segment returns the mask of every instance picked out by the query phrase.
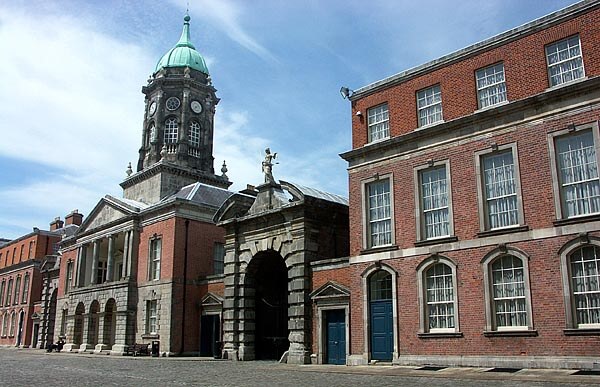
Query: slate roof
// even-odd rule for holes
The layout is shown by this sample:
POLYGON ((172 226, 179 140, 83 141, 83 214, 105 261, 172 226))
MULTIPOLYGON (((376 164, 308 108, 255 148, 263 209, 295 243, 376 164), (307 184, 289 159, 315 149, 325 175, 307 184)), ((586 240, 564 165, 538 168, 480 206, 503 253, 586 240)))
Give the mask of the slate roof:
POLYGON ((218 208, 233 194, 233 192, 220 188, 198 182, 197 182, 181 188, 177 193, 164 199, 163 201, 169 200, 173 198, 177 198, 189 200, 196 203, 218 208))

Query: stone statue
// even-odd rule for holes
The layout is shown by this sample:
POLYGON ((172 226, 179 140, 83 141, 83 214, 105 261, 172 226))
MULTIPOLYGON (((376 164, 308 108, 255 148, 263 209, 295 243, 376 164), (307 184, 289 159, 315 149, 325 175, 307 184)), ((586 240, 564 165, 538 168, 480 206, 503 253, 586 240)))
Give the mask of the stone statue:
POLYGON ((271 153, 270 148, 266 148, 265 151, 265 158, 263 162, 262 163, 262 170, 265 175, 265 183, 274 183, 275 181, 272 173, 273 159, 275 159, 277 155, 277 153, 276 152, 272 154, 271 153))

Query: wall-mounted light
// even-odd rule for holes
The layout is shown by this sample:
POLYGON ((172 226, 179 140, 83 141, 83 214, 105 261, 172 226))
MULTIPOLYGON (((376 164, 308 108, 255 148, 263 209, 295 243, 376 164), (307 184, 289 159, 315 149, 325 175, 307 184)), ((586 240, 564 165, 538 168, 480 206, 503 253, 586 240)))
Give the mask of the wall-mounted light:
POLYGON ((357 116, 362 116, 362 112, 360 111, 358 111, 354 114, 357 116))
POLYGON ((340 90, 340 93, 344 99, 348 99, 351 95, 353 92, 353 90, 352 90, 347 87, 342 86, 340 90))

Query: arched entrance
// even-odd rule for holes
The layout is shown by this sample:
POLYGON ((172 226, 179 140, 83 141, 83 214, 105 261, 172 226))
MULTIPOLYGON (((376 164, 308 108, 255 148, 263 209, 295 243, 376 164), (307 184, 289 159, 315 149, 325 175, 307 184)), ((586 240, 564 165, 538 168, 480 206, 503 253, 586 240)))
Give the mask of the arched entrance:
POLYGON ((22 309, 19 313, 18 323, 17 336, 16 347, 21 346, 23 337, 24 316, 25 314, 23 310, 22 309))
POLYGON ((107 301, 105 309, 103 325, 103 344, 107 345, 109 349, 114 345, 115 339, 116 313, 116 304, 115 300, 111 298, 107 301))
POLYGON ((91 346, 95 346, 98 342, 98 334, 99 320, 98 315, 100 306, 98 301, 94 300, 91 305, 89 311, 88 332, 87 343, 91 345, 91 346))
MULTIPOLYGON (((46 322, 45 320, 46 325, 45 332, 45 339, 46 340, 42 339, 43 343, 42 343, 45 348, 49 343, 54 343, 54 335, 56 314, 57 304, 57 296, 58 290, 54 289, 50 298, 48 307, 48 311, 47 316, 45 316, 46 322)), ((61 334, 65 334, 62 331, 61 334)))
POLYGON ((77 345, 81 345, 83 340, 83 315, 85 311, 84 303, 80 302, 77 306, 75 311, 74 328, 73 340, 73 344, 77 345))
MULTIPOLYGON (((260 252, 253 258, 247 270, 245 285, 246 290, 254 289, 255 335, 255 358, 261 360, 279 360, 285 351, 289 349, 288 310, 288 274, 286 265, 282 257, 274 251, 260 252)), ((251 290, 248 294, 252 294, 251 290)))

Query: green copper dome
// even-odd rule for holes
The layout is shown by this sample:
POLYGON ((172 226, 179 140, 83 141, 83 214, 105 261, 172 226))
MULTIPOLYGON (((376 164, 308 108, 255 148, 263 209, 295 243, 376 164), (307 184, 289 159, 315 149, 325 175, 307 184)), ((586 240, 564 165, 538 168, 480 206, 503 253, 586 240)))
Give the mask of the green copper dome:
POLYGON ((204 59, 196 49, 190 40, 189 24, 190 16, 186 14, 184 18, 184 24, 182 33, 178 43, 161 58, 157 64, 155 71, 156 72, 163 68, 176 67, 189 67, 208 75, 209 73, 204 59))

